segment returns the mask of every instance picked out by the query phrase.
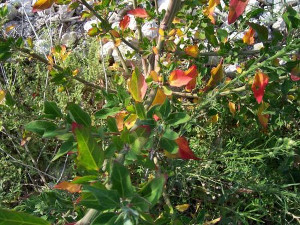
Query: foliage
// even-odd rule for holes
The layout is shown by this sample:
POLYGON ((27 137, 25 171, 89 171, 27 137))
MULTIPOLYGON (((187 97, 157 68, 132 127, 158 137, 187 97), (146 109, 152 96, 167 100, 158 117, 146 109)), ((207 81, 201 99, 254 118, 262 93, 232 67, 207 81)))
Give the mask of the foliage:
MULTIPOLYGON (((121 64, 104 65, 105 76, 98 77, 99 62, 93 58, 86 60, 64 46, 53 46, 46 60, 29 49, 23 39, 9 37, 4 33, 0 39, 0 60, 6 61, 20 59, 24 54, 47 65, 42 69, 40 64, 32 65, 47 73, 52 83, 51 87, 45 86, 41 93, 56 93, 51 98, 42 98, 36 104, 13 88, 24 86, 24 80, 1 92, 1 110, 6 118, 2 122, 5 134, 9 136, 12 129, 22 140, 11 154, 2 150, 9 157, 24 166, 23 160, 31 159, 35 171, 42 184, 72 193, 66 197, 60 197, 57 192, 42 191, 39 197, 30 199, 16 209, 28 211, 34 207, 26 207, 40 198, 47 204, 38 206, 38 216, 52 214, 44 219, 58 223, 77 221, 82 224, 231 224, 276 223, 280 224, 299 221, 299 145, 299 88, 299 56, 295 49, 299 48, 299 14, 289 5, 283 15, 287 28, 284 36, 278 31, 269 32, 265 25, 252 22, 251 18, 261 13, 253 10, 243 15, 248 1, 229 1, 229 9, 221 9, 218 1, 209 1, 208 6, 198 1, 170 1, 168 9, 161 13, 147 1, 133 1, 133 6, 120 21, 120 29, 111 27, 107 19, 110 12, 124 9, 125 4, 118 4, 114 1, 103 1, 90 5, 85 0, 81 0, 76 6, 73 2, 55 2, 75 8, 83 4, 90 12, 84 11, 82 17, 96 16, 99 21, 88 31, 88 35, 99 40, 109 39, 113 42, 121 64), (55 151, 46 152, 43 161, 65 167, 70 157, 68 173, 60 183, 61 178, 45 173, 49 168, 38 167, 38 161, 43 150, 37 151, 41 144, 30 140, 46 140, 55 151), (230 39, 227 31, 220 28, 221 22, 213 16, 216 6, 228 14, 228 24, 235 23, 237 31, 246 31, 242 40, 230 39), (158 37, 152 41, 142 36, 141 25, 152 18, 159 22, 158 37), (137 62, 127 61, 133 55, 122 53, 119 48, 121 43, 129 46, 139 58, 137 62), (127 41, 135 37, 128 25, 134 17, 137 23, 138 46, 127 41), (246 51, 258 38, 265 46, 259 51, 246 51), (236 64, 237 69, 235 75, 226 75, 225 66, 236 64), (20 124, 8 124, 17 117, 25 117, 20 124), (209 56, 216 57, 218 62, 209 67, 209 56), (69 218, 55 221, 60 213, 69 218), (24 128, 23 133, 16 131, 22 124, 24 128), (68 216, 68 212, 74 214, 74 220, 68 216), (19 161, 11 155, 19 154, 19 161), (24 148, 26 155, 18 153, 24 148), (57 199, 54 206, 50 199, 57 199), (73 209, 70 198, 75 201, 73 209), (21 100, 28 104, 22 106, 21 100), (36 150, 29 151, 28 146, 36 150), (83 216, 83 210, 89 211, 83 216)), ((14 215, 23 221, 36 220, 24 214, 1 209, 0 220, 7 220, 14 215)), ((51 7, 55 1, 38 0, 33 7, 33 11, 40 11, 51 7)), ((34 99, 38 96, 39 80, 34 81, 35 88, 28 90, 34 99)), ((6 13, 3 7, 0 16, 4 18, 6 13)))

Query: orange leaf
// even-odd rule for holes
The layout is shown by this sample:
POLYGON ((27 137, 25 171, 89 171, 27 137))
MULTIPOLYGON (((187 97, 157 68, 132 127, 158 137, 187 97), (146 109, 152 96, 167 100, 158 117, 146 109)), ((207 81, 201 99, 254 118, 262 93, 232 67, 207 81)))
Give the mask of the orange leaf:
POLYGON ((122 31, 123 30, 124 31, 128 26, 130 22, 130 17, 127 15, 126 14, 120 22, 119 25, 122 31))
POLYGON ((197 66, 196 65, 192 65, 186 72, 185 70, 185 75, 191 77, 192 78, 196 78, 198 75, 197 66))
POLYGON ((115 115, 115 117, 117 125, 119 131, 122 131, 124 126, 124 119, 128 114, 127 112, 123 111, 120 112, 115 115))
POLYGON ((254 43, 254 37, 255 31, 251 26, 249 29, 244 35, 242 39, 243 39, 243 42, 249 45, 253 45, 254 43))
POLYGON ((211 77, 206 86, 204 89, 204 91, 206 91, 214 87, 220 82, 221 82, 224 76, 223 65, 223 58, 218 65, 218 66, 213 68, 211 71, 211 77))
POLYGON ((186 85, 185 90, 189 92, 190 92, 196 87, 197 79, 196 77, 194 78, 186 85))
POLYGON ((220 0, 209 0, 209 5, 203 10, 203 14, 208 17, 211 21, 212 24, 215 24, 215 18, 213 16, 214 10, 217 5, 220 4, 220 0))
POLYGON ((120 34, 115 30, 113 29, 109 31, 115 38, 120 38, 120 34))
POLYGON ((158 88, 157 91, 156 95, 151 105, 152 106, 157 105, 161 105, 165 102, 166 96, 162 88, 158 88))
POLYGON ((198 46, 196 45, 191 45, 193 46, 189 46, 185 48, 185 52, 186 54, 191 56, 195 58, 198 56, 199 52, 198 46))
POLYGON ((236 110, 235 103, 229 101, 228 105, 229 107, 229 109, 232 115, 234 116, 236 112, 236 110))
POLYGON ((268 124, 269 115, 267 114, 263 114, 263 110, 264 112, 269 106, 269 104, 264 102, 263 102, 258 109, 257 115, 258 117, 259 122, 260 122, 264 129, 266 129, 268 124))
POLYGON ((81 191, 81 185, 79 184, 74 184, 70 182, 64 181, 54 186, 55 189, 65 190, 71 193, 77 193, 81 191))
POLYGON ((44 10, 49 8, 53 5, 54 1, 55 0, 39 0, 33 5, 33 9, 32 12, 36 12, 44 10))
POLYGON ((267 86, 269 79, 269 77, 265 74, 261 72, 257 72, 255 75, 254 80, 252 86, 252 90, 254 94, 254 96, 259 104, 262 102, 266 86, 267 86))
POLYGON ((155 55, 158 55, 159 53, 157 47, 153 46, 152 49, 155 55))
POLYGON ((200 158, 196 157, 194 153, 191 150, 189 146, 189 144, 185 137, 180 137, 175 140, 175 141, 179 147, 178 154, 179 158, 183 159, 187 159, 200 160, 200 158))
POLYGON ((146 10, 142 8, 135 8, 137 9, 129 10, 127 13, 139 18, 145 18, 149 17, 149 16, 146 10))
POLYGON ((193 78, 190 77, 186 75, 184 71, 180 70, 176 70, 172 71, 169 78, 169 82, 170 86, 179 87, 187 85, 193 78))
POLYGON ((158 75, 156 71, 152 70, 149 75, 152 79, 154 82, 158 82, 159 80, 159 79, 158 75))
POLYGON ((242 15, 249 1, 250 0, 230 0, 229 7, 228 24, 234 23, 240 15, 242 15))
POLYGON ((122 39, 119 38, 115 39, 114 44, 116 47, 120 46, 121 42, 121 40, 122 39))

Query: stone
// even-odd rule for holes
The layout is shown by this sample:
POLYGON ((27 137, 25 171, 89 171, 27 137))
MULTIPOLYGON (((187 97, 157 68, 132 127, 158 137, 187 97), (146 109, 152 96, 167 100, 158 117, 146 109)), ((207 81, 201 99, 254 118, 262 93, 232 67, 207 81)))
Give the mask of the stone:
POLYGON ((79 34, 76 32, 72 32, 74 31, 63 34, 61 40, 61 44, 68 46, 66 47, 70 47, 78 40, 79 34))
POLYGON ((259 50, 263 48, 264 47, 263 43, 257 43, 253 45, 253 50, 259 50))
POLYGON ((277 20, 272 26, 273 29, 278 29, 276 30, 282 31, 286 30, 286 25, 284 21, 280 16, 277 20))
POLYGON ((34 43, 34 50, 39 53, 41 54, 45 54, 47 55, 50 51, 51 45, 49 41, 42 39, 38 40, 37 39, 34 43))
POLYGON ((142 29, 143 36, 144 36, 151 40, 155 39, 158 35, 158 26, 155 21, 151 21, 147 22, 143 25, 141 31, 142 29))
POLYGON ((158 11, 161 12, 164 10, 167 10, 170 0, 158 0, 158 11))

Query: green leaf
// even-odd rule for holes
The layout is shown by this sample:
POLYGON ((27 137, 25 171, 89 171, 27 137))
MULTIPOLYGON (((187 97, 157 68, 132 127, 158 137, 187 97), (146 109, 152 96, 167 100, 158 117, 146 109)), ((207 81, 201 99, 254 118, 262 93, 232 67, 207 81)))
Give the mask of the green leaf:
POLYGON ((112 189, 117 190, 121 197, 128 197, 132 196, 133 192, 133 186, 132 186, 130 177, 128 169, 119 163, 115 161, 113 164, 111 175, 111 177, 112 189))
POLYGON ((71 141, 67 141, 63 143, 58 151, 54 157, 51 161, 53 162, 54 161, 71 151, 76 148, 77 144, 75 142, 71 141))
POLYGON ((257 33, 260 40, 264 42, 268 40, 268 30, 265 26, 253 23, 249 23, 249 24, 257 33))
POLYGON ((188 121, 189 121, 190 117, 188 114, 181 112, 177 112, 179 113, 175 113, 169 114, 171 115, 167 118, 166 123, 170 125, 175 126, 180 124, 185 123, 188 121))
POLYGON ((38 121, 33 121, 27 124, 25 127, 26 130, 29 131, 36 133, 40 135, 42 135, 46 132, 53 131, 57 129, 57 126, 53 123, 48 121, 40 120, 38 121))
POLYGON ((91 134, 89 129, 85 128, 78 128, 74 130, 76 131, 75 132, 78 144, 78 151, 77 164, 82 167, 88 171, 99 171, 99 166, 100 168, 102 164, 104 159, 104 153, 102 149, 94 139, 91 134))
POLYGON ((132 150, 137 154, 144 148, 147 143, 148 140, 151 133, 151 130, 149 126, 143 125, 145 126, 140 126, 135 129, 129 136, 128 139, 129 139, 128 143, 130 143, 131 150, 132 150))
POLYGON ((148 200, 144 198, 139 196, 140 195, 135 195, 132 199, 130 203, 134 206, 132 207, 138 208, 142 211, 146 212, 149 211, 150 206, 151 208, 152 203, 148 201, 148 200))
POLYGON ((162 137, 160 141, 160 147, 165 150, 171 153, 172 154, 174 154, 178 152, 178 147, 177 143, 173 140, 172 140, 162 137))
POLYGON ((87 185, 83 188, 91 192, 96 198, 101 206, 101 210, 113 209, 119 206, 120 204, 120 197, 117 191, 113 190, 110 190, 102 189, 87 185))
POLYGON ((169 115, 171 111, 171 106, 170 102, 168 98, 167 97, 163 105, 161 105, 159 109, 159 113, 160 113, 163 119, 167 118, 169 115))
POLYGON ((219 41, 224 42, 226 41, 228 36, 228 32, 226 30, 222 29, 217 29, 217 34, 219 41))
MULTIPOLYGON (((116 213, 110 212, 106 212, 108 213, 103 213, 98 216, 93 222, 92 225, 103 225, 114 224, 109 222, 111 221, 109 220, 114 219, 112 218, 116 216, 116 213)), ((113 220, 112 222, 114 222, 113 220)))
POLYGON ((128 89, 132 96, 135 101, 142 102, 147 90, 147 84, 146 84, 144 75, 139 72, 137 68, 136 67, 132 74, 132 76, 130 79, 128 83, 128 89))
POLYGON ((290 6, 288 6, 286 11, 283 15, 282 17, 285 22, 289 31, 290 30, 293 28, 298 28, 300 23, 300 18, 299 13, 290 6))
POLYGON ((6 97, 6 100, 5 104, 11 107, 15 105, 16 103, 9 91, 7 91, 6 94, 5 99, 6 97))
POLYGON ((100 32, 100 31, 97 27, 93 27, 88 30, 88 35, 92 37, 96 36, 101 33, 100 32))
POLYGON ((167 128, 164 133, 163 136, 163 137, 167 138, 171 140, 176 140, 179 136, 179 134, 172 130, 168 128, 167 128))
POLYGON ((142 103, 138 102, 136 102, 135 105, 135 109, 136 113, 141 120, 147 119, 146 118, 146 116, 145 109, 142 103))
POLYGON ((36 217, 30 215, 25 213, 19 212, 3 209, 0 208, 0 224, 3 225, 51 225, 50 223, 40 218, 36 217))
POLYGON ((96 181, 98 180, 98 176, 94 175, 87 175, 89 176, 78 177, 70 183, 77 184, 84 184, 96 181))
POLYGON ((111 108, 103 108, 95 113, 95 117, 99 119, 105 119, 109 116, 113 116, 119 112, 120 110, 120 108, 118 107, 115 107, 111 108))
POLYGON ((108 129, 112 132, 119 132, 116 121, 116 119, 112 117, 108 117, 107 119, 107 123, 108 129))
POLYGON ((165 183, 165 179, 163 175, 159 177, 153 179, 144 186, 139 192, 141 196, 145 198, 154 205, 158 202, 161 196, 163 191, 163 187, 165 183))
POLYGON ((45 101, 44 106, 44 113, 48 116, 54 119, 57 117, 62 119, 63 115, 61 111, 58 107, 56 103, 55 102, 51 102, 45 101))
POLYGON ((77 122, 79 124, 86 126, 86 127, 91 126, 91 119, 89 115, 84 111, 83 111, 79 105, 72 103, 70 103, 67 108, 69 110, 70 114, 71 117, 73 121, 77 122))

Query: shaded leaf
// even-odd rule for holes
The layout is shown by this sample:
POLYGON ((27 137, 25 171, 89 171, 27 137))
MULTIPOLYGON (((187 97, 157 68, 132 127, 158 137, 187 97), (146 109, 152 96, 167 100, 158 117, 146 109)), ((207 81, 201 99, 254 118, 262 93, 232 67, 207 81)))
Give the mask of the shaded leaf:
POLYGON ((129 174, 129 170, 125 167, 119 163, 115 161, 114 163, 113 161, 113 165, 111 173, 111 177, 112 189, 117 190, 121 197, 128 197, 132 196, 133 192, 133 187, 131 183, 130 175, 129 174))
POLYGON ((50 225, 50 222, 48 222, 40 218, 32 216, 28 214, 21 212, 14 211, 0 208, 0 224, 7 225, 50 225))
POLYGON ((176 140, 172 140, 165 137, 162 137, 160 140, 160 145, 161 149, 165 150, 170 153, 172 154, 176 154, 178 151, 178 146, 176 142, 174 141, 176 140))
POLYGON ((95 117, 99 119, 107 119, 108 116, 113 116, 117 114, 120 110, 120 108, 118 107, 115 107, 111 108, 103 108, 95 113, 95 117))
POLYGON ((178 155, 181 159, 187 159, 200 160, 200 158, 196 157, 194 153, 192 151, 189 146, 189 144, 185 137, 179 137, 177 140, 176 138, 176 142, 178 145, 179 146, 178 155))
POLYGON ((186 211, 189 207, 191 205, 187 204, 181 204, 183 205, 178 205, 175 207, 178 211, 182 212, 186 211))
POLYGON ((128 26, 130 22, 130 17, 127 15, 126 14, 120 22, 119 25, 122 31, 123 30, 124 31, 128 26))
POLYGON ((205 91, 206 91, 214 87, 219 84, 222 80, 224 76, 223 65, 223 58, 218 65, 218 66, 213 68, 211 71, 211 77, 208 82, 204 90, 205 91))
POLYGON ((46 132, 53 131, 57 129, 57 126, 53 123, 48 121, 40 120, 38 121, 33 121, 27 124, 25 127, 26 130, 36 133, 40 135, 42 135, 46 132))
POLYGON ((54 120, 56 117, 61 118, 63 117, 63 115, 61 111, 58 107, 56 103, 55 102, 51 102, 45 101, 44 106, 44 113, 51 116, 54 120))
POLYGON ((58 151, 54 157, 51 161, 54 161, 71 151, 76 148, 77 144, 75 142, 71 141, 67 141, 63 143, 58 151))
POLYGON ((166 119, 166 123, 172 126, 175 126, 180 124, 185 123, 190 120, 190 116, 187 114, 183 112, 176 112, 178 113, 173 113, 169 115, 170 116, 166 119))
POLYGON ((91 126, 91 119, 89 115, 84 111, 83 111, 79 105, 72 103, 70 103, 67 108, 69 110, 70 114, 71 117, 73 121, 77 122, 79 124, 86 126, 86 127, 91 126))
POLYGON ((139 192, 141 196, 145 198, 154 205, 158 202, 162 194, 165 182, 165 178, 164 176, 161 176, 157 177, 148 182, 139 192))
POLYGON ((258 35, 258 37, 261 41, 265 41, 264 42, 268 40, 268 30, 266 26, 265 28, 265 26, 253 23, 249 23, 250 27, 254 29, 258 35))
POLYGON ((266 131, 267 128, 269 117, 271 115, 265 114, 264 115, 264 111, 269 107, 269 103, 262 102, 262 103, 258 109, 257 115, 258 117, 258 119, 260 123, 266 131))

